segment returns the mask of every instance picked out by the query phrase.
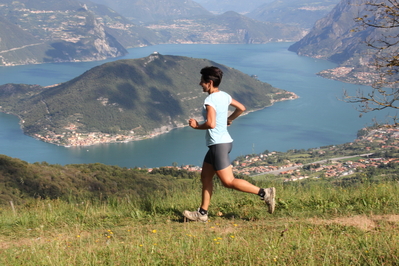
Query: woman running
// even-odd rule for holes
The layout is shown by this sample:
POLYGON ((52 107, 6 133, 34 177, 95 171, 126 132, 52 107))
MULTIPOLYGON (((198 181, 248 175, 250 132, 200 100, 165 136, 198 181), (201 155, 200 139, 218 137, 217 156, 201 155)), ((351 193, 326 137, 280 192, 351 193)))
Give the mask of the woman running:
POLYGON ((225 187, 234 189, 240 191, 259 195, 265 202, 268 207, 268 212, 273 214, 275 207, 275 188, 260 188, 242 179, 236 179, 233 174, 232 167, 230 163, 229 154, 232 148, 232 144, 233 140, 228 132, 227 127, 240 115, 246 110, 245 106, 231 97, 228 93, 218 90, 223 76, 222 70, 216 67, 212 66, 201 69, 201 80, 199 84, 205 92, 209 94, 205 99, 203 113, 205 122, 200 124, 194 119, 189 119, 189 124, 193 129, 206 130, 206 144, 209 149, 204 159, 201 175, 202 189, 202 202, 200 208, 196 211, 189 211, 185 210, 183 214, 188 220, 206 222, 208 219, 208 210, 213 190, 213 175, 217 175, 225 187), (230 105, 235 108, 234 112, 228 116, 228 109, 230 105))

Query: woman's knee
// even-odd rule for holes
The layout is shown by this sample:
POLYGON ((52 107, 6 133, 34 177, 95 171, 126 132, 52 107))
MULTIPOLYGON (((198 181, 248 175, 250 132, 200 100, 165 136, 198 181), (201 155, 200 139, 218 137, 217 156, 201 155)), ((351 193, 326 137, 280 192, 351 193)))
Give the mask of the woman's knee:
POLYGON ((234 188, 234 179, 230 180, 225 180, 223 181, 222 179, 222 183, 224 187, 229 188, 234 188))

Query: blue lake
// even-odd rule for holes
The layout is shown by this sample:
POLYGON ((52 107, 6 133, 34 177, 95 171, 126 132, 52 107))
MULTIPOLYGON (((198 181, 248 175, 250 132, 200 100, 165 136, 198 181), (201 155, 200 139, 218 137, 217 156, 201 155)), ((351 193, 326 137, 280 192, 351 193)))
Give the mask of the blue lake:
MULTIPOLYGON (((369 89, 365 87, 321 78, 315 73, 336 66, 330 62, 299 56, 287 50, 289 43, 271 43, 262 45, 163 45, 131 49, 126 57, 96 62, 68 63, 5 67, 0 67, 0 84, 11 83, 37 84, 45 86, 67 81, 100 64, 120 59, 145 57, 156 51, 162 54, 186 56, 196 58, 206 58, 239 70, 250 75, 257 75, 260 80, 282 89, 295 92, 300 98, 292 101, 281 102, 264 109, 239 118, 229 129, 234 141, 231 157, 232 161, 237 156, 266 151, 286 151, 290 149, 305 149, 354 141, 359 129, 372 124, 374 117, 383 122, 387 120, 388 111, 367 114, 360 118, 355 106, 339 101, 345 89, 354 96, 357 89, 369 89)), ((155 138, 136 142, 80 147, 61 147, 39 141, 23 134, 17 117, 0 113, 0 153, 32 163, 45 161, 52 164, 91 163, 95 162, 126 167, 156 167, 170 165, 175 162, 179 165, 188 164, 201 165, 206 150, 203 131, 197 131, 190 128, 177 129, 155 138)))

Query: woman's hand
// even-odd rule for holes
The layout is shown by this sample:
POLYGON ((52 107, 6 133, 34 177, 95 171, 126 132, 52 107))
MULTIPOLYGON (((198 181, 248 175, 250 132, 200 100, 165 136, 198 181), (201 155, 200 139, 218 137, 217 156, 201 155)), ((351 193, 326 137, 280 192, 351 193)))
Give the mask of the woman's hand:
POLYGON ((190 119, 189 120, 189 126, 195 129, 198 128, 199 124, 198 124, 197 120, 196 120, 192 118, 190 119))

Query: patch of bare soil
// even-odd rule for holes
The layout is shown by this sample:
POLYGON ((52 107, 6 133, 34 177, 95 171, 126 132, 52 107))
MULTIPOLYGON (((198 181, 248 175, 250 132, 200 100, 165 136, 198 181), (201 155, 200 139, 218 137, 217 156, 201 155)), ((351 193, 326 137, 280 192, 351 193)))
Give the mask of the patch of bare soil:
POLYGON ((388 222, 399 222, 399 215, 375 215, 371 216, 361 215, 345 217, 339 217, 334 219, 328 220, 324 220, 317 218, 313 218, 308 220, 313 224, 338 224, 346 226, 351 226, 356 227, 362 230, 372 230, 378 226, 378 223, 383 221, 388 222))

